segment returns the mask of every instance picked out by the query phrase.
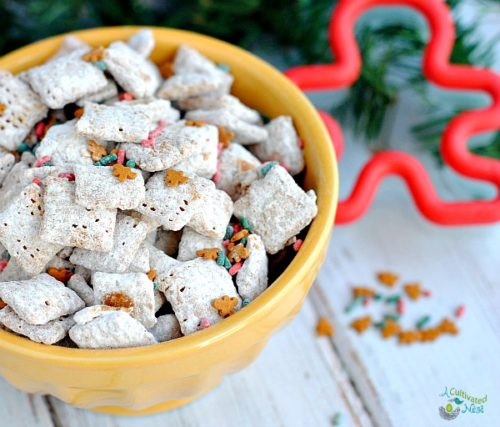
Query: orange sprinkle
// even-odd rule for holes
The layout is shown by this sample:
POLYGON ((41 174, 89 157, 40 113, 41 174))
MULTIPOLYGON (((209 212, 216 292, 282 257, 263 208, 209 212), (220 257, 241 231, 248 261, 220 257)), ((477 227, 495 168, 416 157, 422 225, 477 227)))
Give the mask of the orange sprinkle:
POLYGON ((117 164, 113 165, 113 172, 112 172, 115 177, 117 177, 120 182, 123 182, 129 179, 133 179, 137 177, 137 173, 133 171, 132 170, 131 168, 120 164, 117 164))
POLYGON ((4 301, 0 299, 0 309, 2 309, 8 305, 4 302, 4 301))
POLYGON ((189 178, 181 171, 173 169, 168 169, 166 171, 164 180, 167 186, 170 187, 176 187, 181 184, 183 184, 189 181, 189 178))
POLYGON ((232 140, 234 137, 234 132, 228 130, 224 127, 222 126, 218 126, 219 136, 219 143, 221 143, 224 148, 227 148, 230 144, 232 140))
POLYGON ((400 344, 411 344, 421 339, 421 331, 413 330, 406 330, 408 331, 403 331, 399 332, 399 336, 398 334, 400 344))
POLYGON ((244 259, 248 258, 249 254, 249 249, 246 248, 243 244, 239 243, 230 249, 228 254, 228 258, 231 262, 235 262, 235 263, 239 262, 244 259))
POLYGON ((87 149, 90 154, 93 161, 97 161, 101 160, 101 158, 107 154, 106 148, 95 141, 93 140, 88 140, 88 147, 87 149))
POLYGON ((367 316, 360 318, 356 319, 351 323, 351 327, 357 331, 360 334, 364 332, 371 326, 372 322, 371 316, 367 316))
POLYGON ((316 334, 319 336, 325 336, 332 337, 334 333, 334 329, 332 324, 331 323, 326 317, 322 316, 318 320, 316 327, 316 334))
POLYGON ((236 233, 232 236, 230 241, 234 243, 248 236, 249 234, 248 230, 246 229, 242 229, 242 230, 236 233))
POLYGON ((421 330, 420 339, 420 341, 424 342, 428 342, 433 341, 437 339, 441 333, 439 327, 435 327, 437 328, 430 328, 421 330))
POLYGON ((105 55, 104 46, 100 46, 96 48, 87 53, 82 56, 82 59, 87 62, 96 62, 100 60, 104 59, 105 55))
POLYGON ((421 297, 422 293, 422 291, 420 283, 407 283, 404 287, 404 289, 409 298, 413 300, 417 300, 421 297))
POLYGON ((147 273, 147 277, 148 277, 150 281, 154 281, 156 279, 157 275, 157 271, 154 269, 150 269, 147 273))
POLYGON ((51 275, 53 277, 57 280, 64 283, 67 283, 70 278, 71 278, 73 274, 74 273, 69 270, 64 268, 59 268, 61 269, 51 267, 47 269, 47 274, 51 275))
POLYGON ((7 108, 7 105, 3 103, 0 103, 0 116, 3 115, 7 108))
POLYGON ((375 296, 375 292, 373 289, 364 287, 356 287, 352 289, 354 297, 373 297, 375 296))
POLYGON ((399 280, 399 276, 393 273, 389 272, 381 272, 377 274, 377 278, 379 282, 391 288, 395 286, 397 281, 399 280))
POLYGON ((134 305, 133 300, 127 295, 123 293, 111 293, 104 296, 103 300, 103 304, 108 306, 115 307, 132 308, 134 305))
POLYGON ((450 335, 455 335, 459 333, 459 331, 455 323, 447 318, 444 318, 438 327, 441 333, 452 334, 450 335))
POLYGON ((79 119, 80 118, 83 116, 84 112, 84 108, 81 107, 81 108, 76 109, 74 112, 74 117, 79 119))
POLYGON ((217 260, 218 256, 218 253, 222 250, 218 248, 205 248, 196 251, 196 255, 203 258, 207 260, 217 260))
POLYGON ((213 300, 211 304, 218 312, 219 316, 226 318, 233 314, 234 314, 236 306, 238 305, 238 299, 235 297, 231 297, 224 295, 223 297, 213 300))
POLYGON ((186 120, 185 123, 186 126, 201 127, 207 124, 206 123, 206 122, 202 120, 186 120))
POLYGON ((382 328, 382 335, 384 339, 386 339, 398 334, 400 331, 400 326, 398 323, 391 319, 387 319, 384 324, 382 328))

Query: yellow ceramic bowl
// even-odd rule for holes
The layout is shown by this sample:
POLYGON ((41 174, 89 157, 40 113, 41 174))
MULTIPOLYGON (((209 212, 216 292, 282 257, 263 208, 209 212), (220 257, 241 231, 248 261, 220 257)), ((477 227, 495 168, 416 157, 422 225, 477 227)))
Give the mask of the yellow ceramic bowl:
MULTIPOLYGON (((228 64, 235 77, 234 94, 250 106, 269 116, 291 115, 304 143, 307 168, 306 186, 317 191, 319 212, 310 229, 301 250, 283 274, 260 296, 248 306, 226 320, 193 335, 162 344, 139 348, 112 350, 84 350, 42 345, 0 330, 0 373, 13 385, 26 392, 50 394, 78 407, 119 414, 145 414, 177 407, 197 398, 217 385, 225 375, 242 369, 254 360, 273 333, 293 318, 300 308, 325 256, 334 218, 338 193, 337 165, 327 132, 319 116, 303 94, 277 70, 251 54, 227 43, 202 35, 177 30, 152 28, 157 44, 151 58, 158 63, 173 55, 181 43, 189 44, 216 62, 228 64)), ((32 44, 0 58, 0 69, 6 69, 16 73, 43 62, 59 48, 62 35, 32 44)), ((74 34, 94 46, 105 45, 113 41, 127 39, 139 27, 117 27, 86 30, 74 34)))

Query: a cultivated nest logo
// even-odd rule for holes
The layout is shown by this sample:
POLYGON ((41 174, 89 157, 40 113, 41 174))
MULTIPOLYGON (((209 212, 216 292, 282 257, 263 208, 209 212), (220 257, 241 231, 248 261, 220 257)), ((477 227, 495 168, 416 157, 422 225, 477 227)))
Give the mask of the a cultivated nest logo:
POLYGON ((485 405, 488 399, 486 394, 482 397, 472 396, 465 391, 454 387, 447 388, 445 385, 444 392, 438 395, 446 399, 446 403, 442 406, 439 407, 439 413, 440 417, 446 420, 454 420, 461 414, 468 414, 479 415, 484 414, 485 405))

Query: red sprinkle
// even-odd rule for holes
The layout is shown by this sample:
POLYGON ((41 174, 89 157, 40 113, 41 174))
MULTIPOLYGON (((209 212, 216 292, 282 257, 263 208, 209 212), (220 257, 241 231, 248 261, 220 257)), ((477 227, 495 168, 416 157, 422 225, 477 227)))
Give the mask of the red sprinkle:
POLYGON ((218 161, 217 164, 217 169, 215 174, 213 175, 212 180, 214 183, 218 183, 219 182, 221 178, 220 165, 220 161, 218 161))
POLYGON ((221 156, 223 149, 224 151, 224 145, 221 143, 219 143, 218 146, 218 155, 220 158, 220 154, 221 156))
POLYGON ((455 311, 455 315, 457 318, 461 318, 464 315, 465 311, 465 305, 461 305, 457 307, 455 311))
POLYGON ((45 133, 45 124, 42 122, 44 121, 41 121, 37 123, 35 127, 35 134, 38 139, 42 139, 44 137, 45 133))
POLYGON ((232 276, 236 275, 241 268, 242 268, 243 264, 242 262, 237 262, 239 263, 234 264, 228 271, 231 276, 232 276))
POLYGON ((370 298, 366 297, 365 297, 363 301, 363 305, 365 306, 369 306, 370 304, 370 300, 371 302, 370 298))
POLYGON ((223 242, 223 246, 227 248, 229 246, 230 242, 229 238, 228 240, 224 240, 223 242))
POLYGON ((62 173, 57 176, 61 178, 65 178, 69 181, 74 181, 75 179, 75 175, 72 173, 62 173))
POLYGON ((33 178, 32 180, 32 184, 33 183, 37 185, 40 186, 42 182, 41 181, 39 178, 33 178))
POLYGON ((396 307, 397 313, 401 315, 404 314, 405 308, 405 303, 403 299, 401 298, 399 298, 398 302, 396 307))
POLYGON ((44 156, 39 159, 35 161, 34 166, 35 167, 40 167, 47 163, 51 161, 51 157, 49 156, 44 156))
POLYGON ((287 172, 290 172, 289 168, 283 163, 281 162, 279 162, 279 165, 284 168, 287 172))
POLYGON ((200 326, 202 329, 206 329, 207 328, 210 326, 210 322, 209 319, 205 318, 202 318, 200 321, 200 326))
POLYGON ((2 272, 7 266, 9 262, 9 260, 5 259, 7 260, 4 260, 0 261, 0 272, 2 272))
POLYGON ((134 98, 134 97, 131 93, 127 92, 126 92, 119 94, 119 96, 118 97, 120 101, 126 101, 133 100, 134 98))
POLYGON ((432 292, 429 290, 424 290, 422 291, 422 295, 424 295, 426 297, 430 297, 432 296, 432 292))
POLYGON ((140 142, 143 147, 150 148, 154 147, 155 140, 159 134, 163 131, 166 126, 166 122, 164 120, 160 120, 158 125, 154 130, 150 132, 147 139, 140 142))
POLYGON ((242 230, 242 226, 239 224, 234 224, 233 227, 233 234, 234 234, 242 230))
POLYGON ((117 153, 117 159, 116 163, 118 164, 122 164, 123 166, 125 159, 125 150, 121 149, 119 149, 117 153))
POLYGON ((303 243, 303 240, 299 239, 297 239, 293 245, 293 250, 296 252, 298 252, 300 249, 303 243))
POLYGON ((304 147, 304 143, 302 139, 300 137, 298 140, 298 147, 302 149, 304 147))

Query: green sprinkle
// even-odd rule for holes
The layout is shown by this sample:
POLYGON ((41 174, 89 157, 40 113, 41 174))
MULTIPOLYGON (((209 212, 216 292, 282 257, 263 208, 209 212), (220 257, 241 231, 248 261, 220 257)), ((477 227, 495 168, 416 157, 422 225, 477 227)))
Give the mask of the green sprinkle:
POLYGON ((231 72, 230 71, 230 66, 228 64, 224 63, 218 63, 217 66, 218 68, 227 73, 231 72))
POLYGON ((396 304, 399 301, 401 297, 398 293, 397 295, 390 296, 385 299, 385 302, 392 304, 396 304))
POLYGON ((261 167, 260 171, 262 175, 262 176, 266 176, 269 171, 275 166, 278 165, 278 162, 274 161, 272 161, 265 164, 265 165, 261 167))
POLYGON ((431 319, 432 318, 428 315, 426 315, 422 317, 417 321, 416 326, 417 329, 422 329, 428 324, 431 319))
POLYGON ((381 322, 374 323, 374 326, 377 328, 383 328, 385 325, 385 321, 381 321, 381 322))
POLYGON ((94 65, 102 71, 105 71, 107 68, 107 66, 105 62, 100 60, 95 62, 94 65))
POLYGON ((156 281, 153 282, 154 290, 158 290, 158 285, 156 281))
POLYGON ((364 298, 365 297, 360 296, 358 297, 356 297, 345 309, 345 313, 349 313, 355 308, 363 302, 364 298))
POLYGON ((331 421, 333 426, 339 426, 342 420, 342 414, 339 412, 338 412, 334 414, 331 421))
POLYGON ((259 112, 259 114, 261 118, 264 123, 265 124, 269 123, 271 121, 269 117, 270 116, 268 116, 264 114, 259 112))
POLYGON ((23 153, 29 150, 30 150, 30 148, 27 144, 23 142, 18 146, 16 151, 19 153, 23 153))
POLYGON ((232 266, 232 265, 228 258, 225 255, 224 266, 225 268, 229 270, 232 266))
POLYGON ((242 305, 243 307, 247 306, 250 302, 251 301, 247 298, 246 298, 242 300, 242 305))
POLYGON ((126 162, 126 166, 131 168, 135 168, 136 164, 135 160, 129 160, 126 162))
POLYGON ((246 216, 242 216, 240 219, 241 224, 243 227, 244 228, 250 232, 252 232, 252 229, 250 225, 246 216))
POLYGON ((375 301, 378 301, 382 299, 383 298, 381 294, 375 294, 373 298, 375 301))
POLYGON ((226 257, 224 251, 222 251, 222 250, 218 252, 217 261, 216 261, 218 265, 223 266, 225 265, 225 259, 226 257))
POLYGON ((248 244, 247 243, 247 238, 245 237, 243 238, 238 242, 244 245, 248 244))
POLYGON ((400 317, 400 315, 396 314, 387 314, 383 316, 385 320, 389 320, 389 319, 395 322, 399 321, 400 317))
POLYGON ((100 161, 99 160, 100 165, 104 166, 109 164, 117 160, 117 155, 115 154, 109 154, 109 155, 102 157, 100 161))
POLYGON ((54 163, 52 162, 47 162, 42 165, 43 166, 54 166, 54 163))
POLYGON ((226 232, 223 240, 227 240, 231 238, 233 234, 234 230, 232 226, 230 225, 229 224, 226 228, 226 232))

